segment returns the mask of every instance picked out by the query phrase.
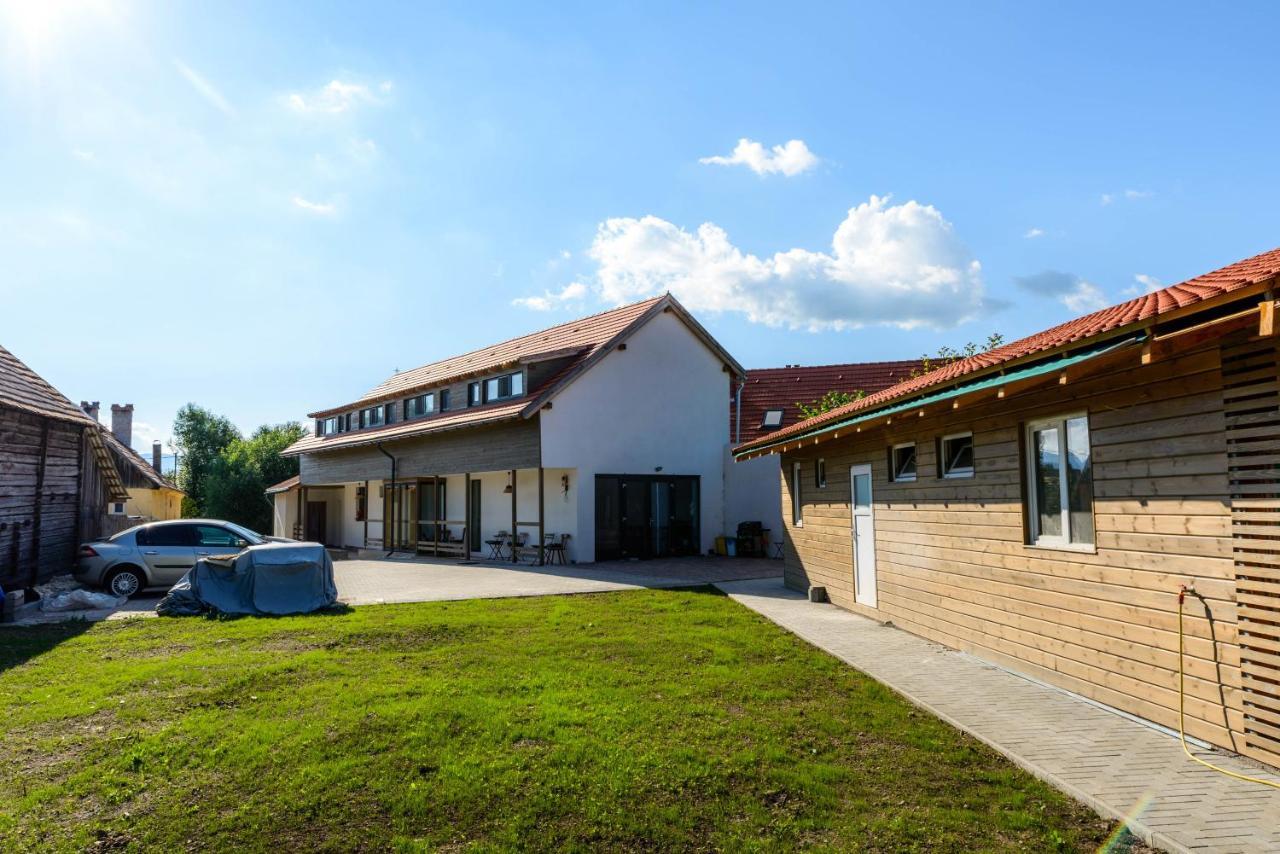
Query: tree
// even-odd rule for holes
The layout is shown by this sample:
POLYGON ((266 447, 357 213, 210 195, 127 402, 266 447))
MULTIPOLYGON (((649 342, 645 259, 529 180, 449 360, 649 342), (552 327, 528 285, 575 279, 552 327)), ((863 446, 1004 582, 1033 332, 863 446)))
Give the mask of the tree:
POLYGON ((940 347, 936 355, 932 356, 926 354, 921 357, 922 365, 911 372, 912 377, 919 376, 957 361, 975 355, 980 352, 987 352, 1004 345, 1003 335, 999 333, 991 333, 982 346, 970 341, 958 350, 945 345, 940 347))
POLYGON ((193 403, 189 403, 179 410, 174 423, 174 444, 180 463, 177 475, 178 486, 186 493, 187 498, 183 503, 183 515, 188 517, 207 514, 207 480, 221 453, 234 442, 241 439, 241 435, 229 419, 215 414, 193 403))
POLYGON ((273 526, 272 505, 265 493, 267 487, 297 474, 299 467, 297 459, 280 455, 284 449, 305 435, 303 427, 297 421, 282 424, 261 426, 247 439, 236 439, 221 452, 211 469, 207 480, 205 512, 211 516, 231 521, 262 533, 269 533, 273 526))
POLYGON ((859 399, 865 396, 865 392, 858 390, 851 393, 833 390, 828 392, 818 399, 808 404, 797 401, 796 405, 806 419, 814 417, 859 399))

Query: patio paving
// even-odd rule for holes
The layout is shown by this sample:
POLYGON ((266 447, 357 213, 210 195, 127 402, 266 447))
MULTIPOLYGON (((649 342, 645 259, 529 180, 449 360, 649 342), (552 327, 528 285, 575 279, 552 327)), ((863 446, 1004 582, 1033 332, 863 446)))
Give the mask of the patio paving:
POLYGON ((458 559, 362 559, 338 561, 334 566, 340 601, 352 605, 576 594, 667 587, 699 586, 721 581, 781 576, 782 561, 764 559, 692 557, 643 561, 619 561, 567 566, 534 566, 484 561, 464 563, 458 559))
MULTIPOLYGON (((1177 738, 1100 707, 1077 696, 1022 677, 988 663, 830 605, 810 603, 804 595, 784 588, 776 578, 716 584, 731 598, 892 688, 914 703, 987 744, 1033 774, 1111 818, 1126 822, 1132 833, 1152 845, 1174 852, 1280 852, 1280 790, 1227 777, 1186 759, 1177 738)), ((1213 751, 1199 751, 1207 760, 1238 773, 1280 781, 1280 776, 1244 759, 1213 751)))

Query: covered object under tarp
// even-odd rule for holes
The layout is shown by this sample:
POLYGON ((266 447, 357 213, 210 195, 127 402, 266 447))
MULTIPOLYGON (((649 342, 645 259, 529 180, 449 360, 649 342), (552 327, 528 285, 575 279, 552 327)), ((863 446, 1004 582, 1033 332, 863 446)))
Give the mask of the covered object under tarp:
POLYGON ((193 615, 213 612, 226 614, 279 615, 307 613, 334 605, 337 596, 332 563, 323 545, 314 543, 269 543, 247 548, 237 554, 202 559, 177 583, 156 607, 161 615, 193 615))

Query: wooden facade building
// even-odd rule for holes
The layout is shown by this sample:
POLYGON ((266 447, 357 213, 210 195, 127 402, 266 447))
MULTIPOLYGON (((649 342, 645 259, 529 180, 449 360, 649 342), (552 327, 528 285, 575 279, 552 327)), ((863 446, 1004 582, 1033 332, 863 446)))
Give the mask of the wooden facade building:
POLYGON ((951 365, 736 448, 737 458, 781 454, 787 585, 820 590, 834 603, 1169 728, 1179 726, 1179 592, 1184 588, 1186 730, 1189 736, 1280 766, 1280 355, 1275 318, 1280 249, 951 365))
POLYGON ((108 524, 108 502, 124 501, 128 496, 96 422, 4 348, 0 346, 0 586, 7 590, 30 587, 57 572, 71 569, 78 543, 103 535, 108 524))

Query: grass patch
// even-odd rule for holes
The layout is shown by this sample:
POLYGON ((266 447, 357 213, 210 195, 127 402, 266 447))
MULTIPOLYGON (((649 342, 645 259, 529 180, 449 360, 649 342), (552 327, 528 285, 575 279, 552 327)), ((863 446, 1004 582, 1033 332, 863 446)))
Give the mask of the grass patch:
POLYGON ((1090 851, 1106 838, 1112 826, 962 734, 901 700, 885 688, 716 593, 684 590, 365 607, 334 616, 218 621, 164 618, 0 631, 0 850, 75 850, 128 845, 129 850, 364 850, 509 849, 983 851, 1090 851))

